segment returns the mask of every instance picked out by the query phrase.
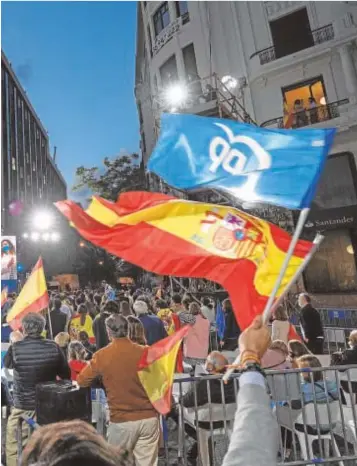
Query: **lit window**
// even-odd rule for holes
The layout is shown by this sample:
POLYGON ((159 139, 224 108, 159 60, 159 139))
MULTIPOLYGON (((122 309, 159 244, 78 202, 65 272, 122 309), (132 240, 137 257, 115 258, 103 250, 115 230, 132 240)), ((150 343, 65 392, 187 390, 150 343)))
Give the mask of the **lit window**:
POLYGON ((160 34, 161 31, 167 27, 170 23, 170 18, 168 6, 168 2, 164 2, 158 9, 155 13, 153 17, 154 27, 156 36, 160 34))
POLYGON ((15 171, 16 171, 16 160, 13 156, 12 158, 12 170, 15 171))
POLYGON ((36 165, 34 161, 33 163, 33 172, 37 171, 36 170, 36 165))

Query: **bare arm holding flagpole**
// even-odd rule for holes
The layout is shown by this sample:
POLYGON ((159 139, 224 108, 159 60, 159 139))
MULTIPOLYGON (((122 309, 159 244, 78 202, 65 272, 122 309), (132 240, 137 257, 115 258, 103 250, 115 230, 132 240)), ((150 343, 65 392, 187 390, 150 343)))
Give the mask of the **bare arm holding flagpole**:
MULTIPOLYGON (((317 234, 313 242, 313 245, 309 252, 305 257, 303 261, 298 268, 287 286, 284 291, 272 306, 271 311, 275 310, 281 303, 286 295, 297 281, 309 263, 311 259, 319 247, 325 237, 320 234, 317 234)), ((232 373, 234 372, 234 368, 230 368, 232 369, 228 369, 223 378, 224 381, 227 381, 232 373)), ((239 354, 233 363, 233 367, 239 365, 240 361, 240 357, 239 354)), ((265 322, 269 319, 270 311, 267 315, 265 322)))

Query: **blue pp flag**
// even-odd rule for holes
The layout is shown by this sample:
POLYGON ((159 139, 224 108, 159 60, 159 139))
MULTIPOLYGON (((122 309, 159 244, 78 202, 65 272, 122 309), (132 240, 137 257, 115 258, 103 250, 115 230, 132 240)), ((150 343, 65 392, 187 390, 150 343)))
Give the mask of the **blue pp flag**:
POLYGON ((264 202, 281 206, 291 209, 301 209, 309 206, 315 194, 317 184, 335 135, 335 129, 304 129, 300 130, 268 129, 229 120, 183 114, 163 114, 161 120, 161 134, 149 161, 148 168, 164 179, 167 184, 179 189, 197 189, 218 188, 229 192, 244 201, 253 202, 264 202))
POLYGON ((222 309, 221 303, 218 300, 216 308, 216 324, 218 337, 222 340, 224 336, 225 328, 225 318, 224 313, 222 309))

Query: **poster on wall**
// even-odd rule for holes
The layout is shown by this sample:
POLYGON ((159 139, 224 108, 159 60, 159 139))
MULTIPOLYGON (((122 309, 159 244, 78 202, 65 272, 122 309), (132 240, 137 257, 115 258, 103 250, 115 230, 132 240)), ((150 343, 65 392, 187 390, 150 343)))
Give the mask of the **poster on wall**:
POLYGON ((16 246, 16 236, 2 236, 1 239, 1 280, 17 280, 17 269, 16 246))

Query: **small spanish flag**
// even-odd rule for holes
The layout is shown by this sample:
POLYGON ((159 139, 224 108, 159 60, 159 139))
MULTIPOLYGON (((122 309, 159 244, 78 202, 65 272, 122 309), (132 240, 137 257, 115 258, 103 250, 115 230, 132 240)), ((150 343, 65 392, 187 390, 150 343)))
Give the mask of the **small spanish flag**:
POLYGON ((152 404, 159 413, 163 415, 168 413, 171 409, 171 396, 177 355, 183 339, 190 331, 191 327, 186 325, 170 336, 146 348, 138 364, 138 375, 142 385, 146 392, 148 397, 152 404))
POLYGON ((30 276, 26 282, 7 317, 7 321, 14 331, 21 327, 21 319, 27 314, 31 312, 39 312, 48 306, 49 302, 49 298, 47 290, 45 275, 43 265, 42 258, 40 257, 33 269, 30 276))
POLYGON ((8 297, 8 288, 6 287, 4 287, 1 292, 1 306, 2 308, 7 301, 8 297))

